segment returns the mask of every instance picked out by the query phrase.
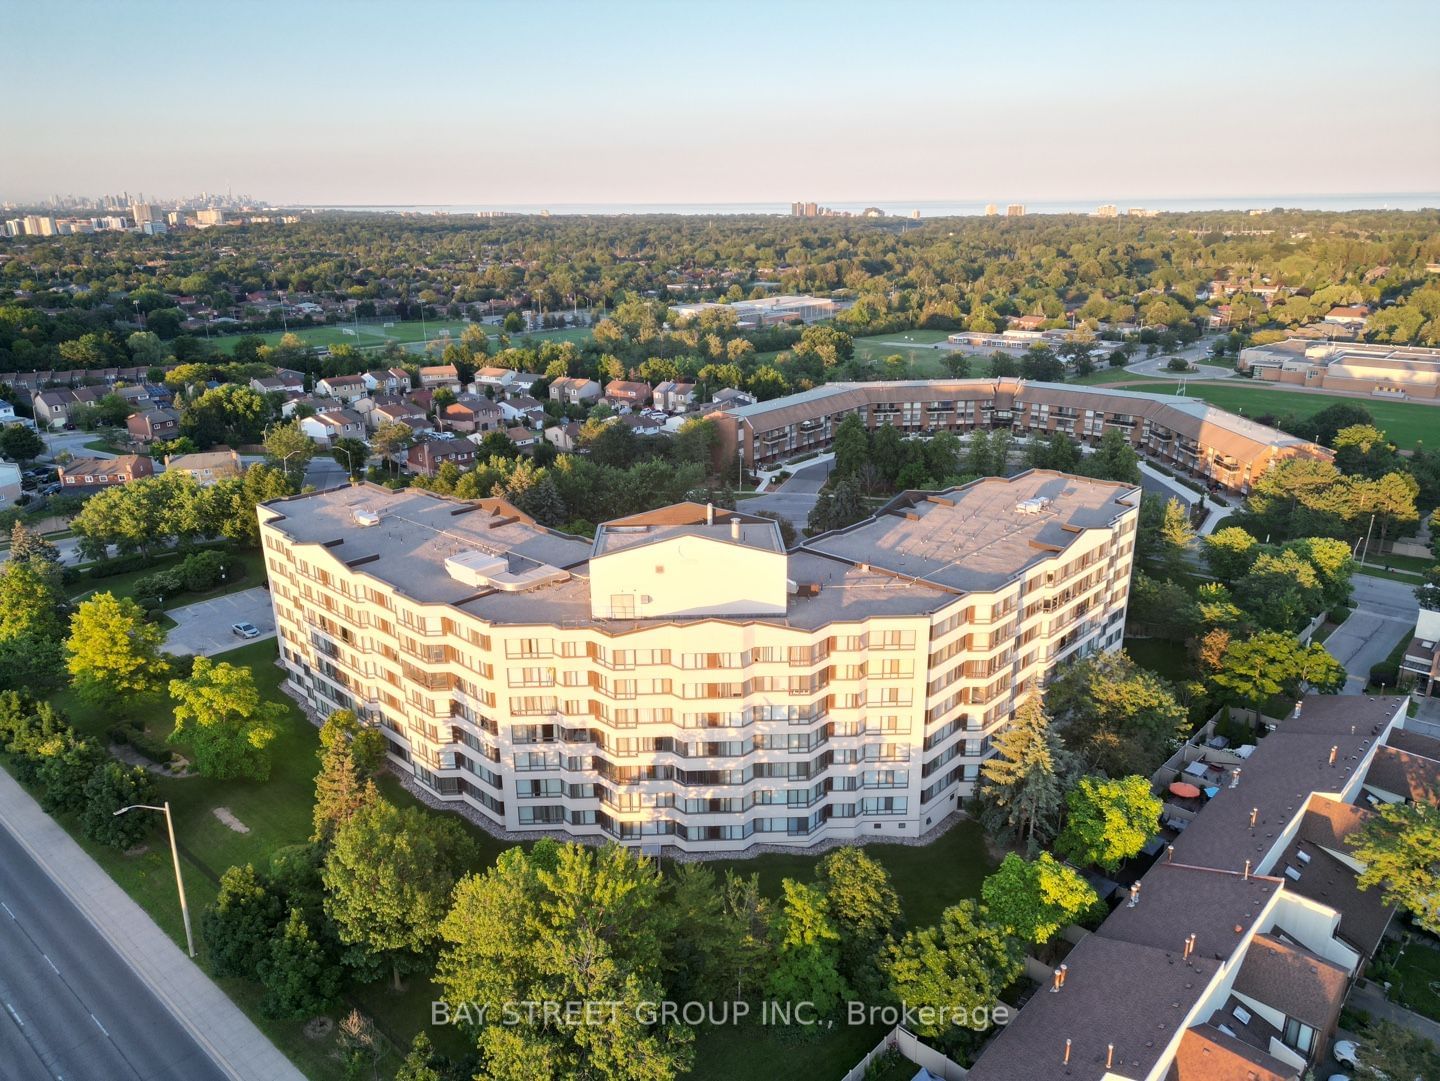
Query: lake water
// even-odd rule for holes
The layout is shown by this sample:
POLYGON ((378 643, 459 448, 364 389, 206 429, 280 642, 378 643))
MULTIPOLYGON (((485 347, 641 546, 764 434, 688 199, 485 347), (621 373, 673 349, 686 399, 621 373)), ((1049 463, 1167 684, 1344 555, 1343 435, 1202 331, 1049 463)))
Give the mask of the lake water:
MULTIPOLYGON (((790 203, 741 202, 737 203, 604 203, 378 205, 305 205, 298 209, 421 214, 471 214, 494 211, 518 214, 587 215, 790 215, 790 203)), ((1368 209, 1415 210, 1440 207, 1440 192, 1405 193, 1301 194, 1172 198, 1106 198, 1123 212, 1132 207, 1171 212, 1214 211, 1284 208, 1325 211, 1368 209)), ((849 202, 821 203, 834 209, 857 213, 872 205, 890 215, 906 217, 917 209, 923 218, 984 215, 986 202, 933 200, 881 201, 870 203, 849 202)), ((1029 214, 1092 214, 1101 201, 996 199, 1002 215, 1007 201, 1024 203, 1029 214)))

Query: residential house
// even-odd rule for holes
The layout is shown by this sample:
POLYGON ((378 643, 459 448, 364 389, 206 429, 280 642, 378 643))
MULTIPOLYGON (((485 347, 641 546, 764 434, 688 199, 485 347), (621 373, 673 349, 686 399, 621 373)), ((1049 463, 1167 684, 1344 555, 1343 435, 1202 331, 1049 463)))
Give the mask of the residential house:
POLYGON ((311 396, 303 396, 289 399, 281 404, 281 415, 287 419, 294 417, 298 411, 311 411, 315 414, 337 412, 345 409, 345 403, 338 399, 332 398, 319 398, 311 396))
POLYGON ((542 374, 516 371, 508 389, 509 394, 533 396, 534 388, 543 378, 542 374))
POLYGON ((427 417, 425 410, 405 399, 393 399, 383 403, 377 402, 365 418, 372 432, 389 423, 411 421, 426 423, 427 417))
POLYGON ((317 395, 333 398, 349 403, 368 394, 369 389, 363 376, 359 375, 326 376, 315 383, 315 391, 317 395))
POLYGON ((628 405, 632 408, 639 408, 649 404, 652 397, 652 390, 649 384, 644 382, 621 380, 613 380, 605 386, 605 397, 615 403, 628 405))
POLYGON ((441 409, 438 419, 446 429, 461 433, 486 433, 502 426, 502 407, 482 395, 465 395, 441 409))
POLYGON ((654 392, 654 403, 656 407, 670 413, 686 412, 694 403, 695 384, 668 380, 656 385, 654 392))
POLYGON ((505 434, 516 448, 523 451, 531 450, 539 441, 540 437, 538 433, 532 429, 524 427, 513 427, 506 430, 505 434))
POLYGON ((534 427, 537 414, 543 424, 544 413, 542 404, 535 399, 522 396, 505 399, 498 403, 501 414, 505 420, 512 423, 521 423, 534 427))
POLYGON ((1009 320, 1007 329, 1027 331, 1037 331, 1042 329, 1047 321, 1046 317, 1042 315, 1027 314, 1009 320))
POLYGON ((365 434, 364 420, 358 415, 347 408, 334 412, 318 413, 314 416, 305 418, 300 421, 300 429, 317 443, 328 446, 343 438, 363 439, 365 434))
POLYGON ((59 468, 60 482, 65 490, 107 487, 118 484, 128 483, 140 478, 154 475, 154 465, 151 457, 136 455, 122 455, 112 459, 77 458, 59 468))
POLYGON ((618 417, 616 422, 626 425, 636 436, 653 436, 663 434, 666 430, 665 420, 656 416, 636 413, 618 417))
POLYGON ((220 480, 240 476, 245 470, 237 452, 233 448, 220 451, 166 456, 164 460, 166 471, 189 474, 202 488, 212 486, 220 480))
POLYGON ((421 439, 409 448, 406 455, 406 465, 410 471, 427 476, 434 476, 445 462, 451 462, 462 470, 474 464, 477 452, 476 445, 467 440, 449 439, 421 439))
POLYGON ((35 420, 38 425, 50 428, 60 428, 69 423, 71 410, 77 402, 74 391, 67 389, 51 389, 36 393, 31 400, 35 420))
POLYGON ((544 429, 544 438, 553 445, 562 453, 573 453, 578 449, 581 426, 573 421, 544 429))
POLYGON ((723 388, 715 393, 712 398, 713 405, 717 408, 729 409, 757 404, 758 400, 755 396, 745 391, 733 388, 723 388))
POLYGON ((1363 329, 1370 312, 1367 306, 1335 306, 1324 317, 1323 321, 1328 324, 1338 325, 1351 329, 1363 329))
POLYGON ((432 391, 444 387, 459 392, 462 388, 457 368, 452 364, 427 366, 419 368, 420 387, 432 391))
POLYGON ((597 402, 601 395, 600 383, 589 379, 573 377, 563 377, 555 380, 549 385, 549 396, 551 400, 558 401, 568 405, 582 405, 597 402))
POLYGON ((508 392, 514 382, 516 374, 512 369, 497 367, 485 367, 477 370, 473 386, 476 393, 482 393, 487 387, 500 392, 508 392))
POLYGON ((409 400, 427 413, 433 409, 434 389, 422 387, 411 390, 407 396, 409 400))
POLYGON ((6 509, 15 505, 23 493, 22 472, 18 464, 0 458, 0 509, 6 509))
POLYGON ((249 388, 261 394, 276 393, 284 394, 293 391, 303 391, 303 379, 292 381, 277 375, 265 377, 253 377, 249 383, 249 388))
POLYGON ((0 425, 4 425, 16 422, 17 418, 13 405, 8 401, 0 399, 0 425))
POLYGON ((159 440, 173 439, 178 435, 179 415, 173 410, 166 408, 153 408, 131 415, 126 421, 126 427, 130 435, 136 442, 149 443, 159 440))
POLYGON ((410 374, 402 368, 392 368, 367 372, 362 377, 372 394, 402 394, 411 389, 410 374))

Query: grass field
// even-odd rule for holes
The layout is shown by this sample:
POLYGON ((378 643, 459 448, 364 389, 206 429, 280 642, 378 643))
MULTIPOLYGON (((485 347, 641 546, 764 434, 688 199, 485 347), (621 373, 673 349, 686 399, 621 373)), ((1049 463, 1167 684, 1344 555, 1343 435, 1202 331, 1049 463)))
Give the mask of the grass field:
MULTIPOLYGON (((408 346, 429 342, 456 341, 468 323, 462 320, 398 321, 388 327, 380 323, 371 323, 297 328, 291 332, 308 345, 326 347, 339 344, 349 344, 362 349, 378 349, 392 341, 408 346)), ((508 335, 513 345, 537 344, 543 341, 574 341, 580 344, 589 339, 591 332, 588 328, 566 328, 508 335)), ((239 340, 247 335, 230 334, 210 338, 211 342, 223 353, 231 353, 239 340)), ((271 331, 256 335, 270 345, 277 345, 284 335, 285 331, 271 331)), ((499 326, 484 327, 493 341, 501 332, 499 326)))
MULTIPOLYGON (((1194 397, 1242 416, 1255 417, 1293 412, 1297 416, 1310 416, 1338 402, 1354 402, 1369 412, 1376 424, 1405 452, 1419 442, 1440 443, 1440 407, 1412 402, 1379 402, 1369 399, 1271 389, 1267 384, 1238 379, 1222 383, 1185 383, 1185 397, 1194 397)), ((1180 384, 1168 379, 1151 379, 1126 373, 1125 380, 1140 380, 1146 386, 1121 387, 1151 394, 1169 394, 1180 384)), ((1108 370, 1076 381, 1076 383, 1112 383, 1117 379, 1101 379, 1110 374, 1108 370)))
MULTIPOLYGON (((78 600, 99 592, 110 592, 117 597, 134 597, 135 585, 140 578, 172 566, 178 561, 175 554, 157 556, 148 566, 135 571, 100 579, 91 579, 82 572, 82 578, 71 586, 70 600, 78 600)), ((185 593, 175 597, 172 607, 212 598, 260 585, 265 582, 265 570, 263 558, 259 551, 246 549, 237 553, 237 557, 244 570, 243 574, 210 590, 198 593, 185 593)))
POLYGON ((1392 977, 1397 997, 1405 1006, 1436 1021, 1440 1021, 1440 948, 1421 942, 1412 942, 1406 946, 1402 955, 1394 966, 1392 977))

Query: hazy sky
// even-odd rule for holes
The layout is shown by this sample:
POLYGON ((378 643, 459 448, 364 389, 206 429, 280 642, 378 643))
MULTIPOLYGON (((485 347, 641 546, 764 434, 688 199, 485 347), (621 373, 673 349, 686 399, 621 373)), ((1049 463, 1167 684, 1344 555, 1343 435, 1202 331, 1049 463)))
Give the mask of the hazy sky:
POLYGON ((1365 3, 989 2, 627 2, 231 1, 2 0, 5 47, 0 57, 0 199, 114 191, 179 194, 227 187, 274 201, 356 203, 511 203, 1084 199, 1440 190, 1440 2, 1375 0, 1365 3))

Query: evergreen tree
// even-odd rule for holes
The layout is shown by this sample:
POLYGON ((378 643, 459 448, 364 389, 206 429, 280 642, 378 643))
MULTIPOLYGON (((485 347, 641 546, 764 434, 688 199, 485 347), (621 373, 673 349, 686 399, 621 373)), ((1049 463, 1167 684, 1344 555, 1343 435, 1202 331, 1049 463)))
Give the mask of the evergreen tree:
POLYGON ((421 1031, 413 1038, 410 1048, 395 1075, 394 1081, 445 1081, 442 1060, 435 1052, 427 1034, 421 1031))
POLYGON ((220 977, 256 978, 260 963, 269 955, 271 941, 285 914, 279 894, 249 865, 229 867, 221 876, 220 887, 215 903, 205 909, 200 922, 201 935, 206 944, 213 974, 220 977))
POLYGON ((373 781, 362 779, 354 758, 351 739, 343 736, 324 745, 322 752, 322 764, 315 781, 316 795, 313 810, 313 841, 329 841, 337 829, 361 809, 380 800, 373 781))
POLYGON ((982 822, 1006 843, 1022 842, 1032 850, 1047 843, 1057 829, 1062 802, 1064 751, 1038 696, 1032 695, 1019 704, 1011 721, 993 739, 995 754, 981 766, 982 822))
POLYGON ((258 964, 258 977, 266 989, 260 1005, 262 1016, 274 1019, 304 1019, 322 1013, 333 1003, 339 992, 340 968, 311 930, 299 909, 292 909, 280 932, 270 944, 268 956, 258 964))
POLYGON ((158 797, 153 779, 140 767, 126 767, 116 761, 108 761, 95 769, 84 788, 85 806, 81 816, 81 829, 88 839, 123 850, 138 844, 152 832, 155 818, 154 814, 135 812, 117 816, 115 812, 121 808, 141 804, 154 804, 158 797))

